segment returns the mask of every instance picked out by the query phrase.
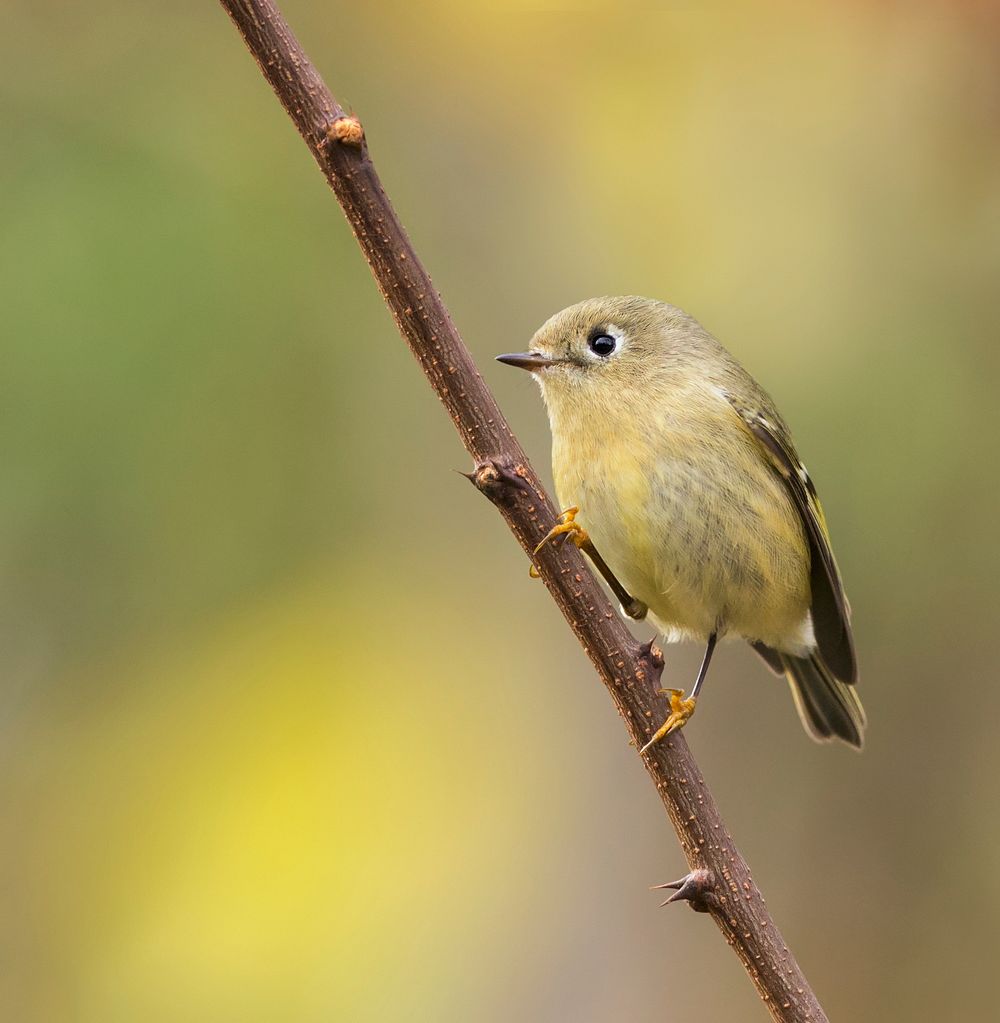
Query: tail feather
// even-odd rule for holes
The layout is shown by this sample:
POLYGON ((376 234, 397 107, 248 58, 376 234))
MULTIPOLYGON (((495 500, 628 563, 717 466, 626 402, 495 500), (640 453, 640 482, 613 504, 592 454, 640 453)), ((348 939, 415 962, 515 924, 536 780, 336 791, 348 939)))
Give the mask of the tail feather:
POLYGON ((807 731, 818 741, 827 741, 836 737, 858 748, 862 748, 866 718, 865 713, 854 687, 837 680, 817 656, 800 658, 785 654, 780 654, 783 669, 788 680, 798 712, 807 731))

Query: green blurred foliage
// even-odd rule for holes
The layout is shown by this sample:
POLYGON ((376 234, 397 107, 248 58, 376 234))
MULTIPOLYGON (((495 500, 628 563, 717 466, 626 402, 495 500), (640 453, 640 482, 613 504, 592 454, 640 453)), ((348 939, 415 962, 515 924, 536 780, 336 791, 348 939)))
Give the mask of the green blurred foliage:
MULTIPOLYGON (((657 909, 645 886, 677 876, 683 862, 654 795, 591 669, 494 514, 454 472, 468 461, 397 335, 331 196, 220 9, 211 5, 19 0, 7 5, 0 71, 0 294, 3 311, 0 762, 0 1018, 20 1021, 673 1020, 764 1018, 735 959, 706 920, 657 909)), ((337 95, 362 115, 385 183, 492 386, 538 464, 547 468, 547 428, 535 390, 488 360, 520 345, 549 313, 590 294, 632 292, 668 298, 697 315, 758 375, 784 408, 824 497, 855 611, 871 739, 863 756, 809 744, 786 694, 740 646, 725 648, 689 737, 783 929, 833 1018, 863 1021, 991 1019, 996 1007, 988 965, 1000 935, 1000 887, 989 869, 1000 837, 996 596, 997 281, 1000 276, 1000 18, 984 3, 563 3, 313 4, 288 0, 284 9, 337 95)), ((668 678, 685 685, 698 652, 668 650, 668 678)))

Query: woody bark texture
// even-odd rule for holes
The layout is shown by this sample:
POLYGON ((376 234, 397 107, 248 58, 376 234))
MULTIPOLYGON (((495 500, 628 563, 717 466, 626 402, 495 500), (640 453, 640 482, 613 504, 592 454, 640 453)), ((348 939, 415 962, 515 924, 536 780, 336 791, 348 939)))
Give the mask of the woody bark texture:
MULTIPOLYGON (((272 0, 220 0, 334 191, 402 335, 452 419, 475 465, 468 478, 497 508, 524 551, 529 554, 555 522, 555 509, 481 376, 385 194, 369 156, 365 134, 358 119, 344 113, 307 57, 272 0)), ((683 736, 676 732, 641 757, 675 829, 691 872, 673 885, 672 901, 687 901, 696 910, 710 914, 738 956, 774 1020, 790 1023, 820 1023, 827 1018, 769 913, 747 865, 735 845, 683 736)), ((642 747, 669 711, 657 691, 662 662, 654 648, 638 643, 607 600, 573 543, 548 544, 534 560, 542 579, 600 675, 636 748, 642 747)))

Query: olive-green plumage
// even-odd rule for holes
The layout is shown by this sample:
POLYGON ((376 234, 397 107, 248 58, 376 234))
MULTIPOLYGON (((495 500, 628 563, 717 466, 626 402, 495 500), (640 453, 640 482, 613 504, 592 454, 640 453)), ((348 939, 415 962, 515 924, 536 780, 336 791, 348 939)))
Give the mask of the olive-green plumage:
POLYGON ((623 586, 649 608, 649 615, 668 641, 731 634, 746 638, 774 670, 787 675, 804 725, 816 739, 837 737, 860 747, 866 718, 853 688, 857 675, 848 607, 815 491, 793 448, 788 429, 769 397, 739 364, 696 320, 669 304, 636 297, 591 299, 558 313, 542 326, 532 341, 533 369, 547 405, 553 436, 553 470, 560 506, 579 506, 578 520, 623 586))

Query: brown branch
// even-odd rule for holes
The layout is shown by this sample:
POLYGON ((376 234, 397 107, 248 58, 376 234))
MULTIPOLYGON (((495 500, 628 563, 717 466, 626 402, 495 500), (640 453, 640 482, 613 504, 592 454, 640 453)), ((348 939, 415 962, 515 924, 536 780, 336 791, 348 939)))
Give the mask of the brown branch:
MULTIPOLYGON (((496 507, 524 550, 529 553, 554 522, 554 509, 465 346, 381 186, 359 121, 343 113, 271 0, 220 0, 335 192, 402 335, 451 416, 476 466, 469 478, 496 507)), ((735 950, 775 1021, 819 1023, 827 1018, 772 919, 747 864, 738 851, 682 734, 673 734, 642 758, 672 821, 692 873, 672 885, 678 898, 711 915, 735 950)), ((543 580, 598 671, 626 725, 633 745, 642 746, 667 711, 656 691, 662 663, 654 650, 637 642, 613 610, 573 544, 549 544, 535 560, 543 580)))

